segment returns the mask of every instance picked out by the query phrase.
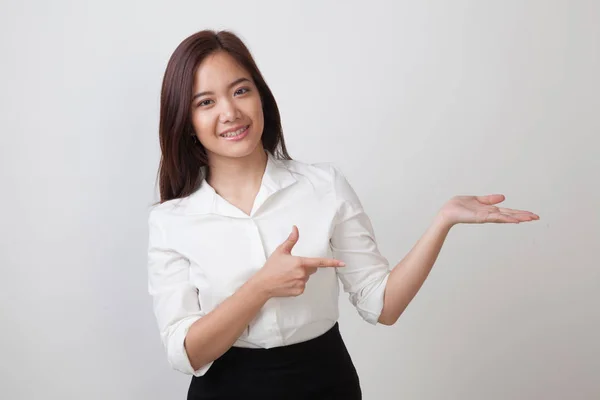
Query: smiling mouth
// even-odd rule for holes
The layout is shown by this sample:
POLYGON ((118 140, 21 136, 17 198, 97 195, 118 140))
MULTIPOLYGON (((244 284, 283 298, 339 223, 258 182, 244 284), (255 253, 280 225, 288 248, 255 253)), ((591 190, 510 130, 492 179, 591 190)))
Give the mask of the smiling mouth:
POLYGON ((223 134, 221 134, 218 136, 225 138, 231 138, 239 136, 244 133, 246 132, 249 127, 249 125, 247 125, 237 130, 232 132, 228 132, 223 134))

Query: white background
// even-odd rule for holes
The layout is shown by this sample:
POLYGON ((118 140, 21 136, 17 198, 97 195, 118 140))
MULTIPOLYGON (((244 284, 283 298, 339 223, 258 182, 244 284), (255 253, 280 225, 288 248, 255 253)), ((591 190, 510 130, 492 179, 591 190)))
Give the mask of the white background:
POLYGON ((595 1, 356 1, 352 2, 146 1, 3 1, 0 14, 1 238, 1 277, 0 397, 4 399, 185 399, 190 377, 170 370, 160 343, 146 284, 147 211, 155 196, 155 181, 159 157, 158 135, 159 91, 166 63, 173 50, 186 36, 205 28, 234 30, 247 43, 279 104, 291 157, 305 162, 337 162, 354 186, 373 222, 381 250, 395 266, 423 234, 439 208, 454 195, 503 193, 507 198, 503 206, 534 211, 542 220, 518 225, 460 225, 453 228, 426 283, 394 327, 371 326, 363 322, 342 293, 340 327, 357 368, 366 400, 407 399, 600 399, 600 275, 597 254, 600 242, 600 77, 600 4, 595 1))

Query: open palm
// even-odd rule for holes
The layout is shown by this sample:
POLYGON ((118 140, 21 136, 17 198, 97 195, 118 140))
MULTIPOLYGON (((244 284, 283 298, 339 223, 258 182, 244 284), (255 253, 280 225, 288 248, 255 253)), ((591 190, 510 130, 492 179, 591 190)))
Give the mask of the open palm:
POLYGON ((497 207, 495 205, 505 200, 505 196, 500 194, 493 194, 484 196, 455 196, 442 207, 441 212, 445 219, 452 225, 459 223, 517 223, 538 220, 540 216, 528 211, 497 207))

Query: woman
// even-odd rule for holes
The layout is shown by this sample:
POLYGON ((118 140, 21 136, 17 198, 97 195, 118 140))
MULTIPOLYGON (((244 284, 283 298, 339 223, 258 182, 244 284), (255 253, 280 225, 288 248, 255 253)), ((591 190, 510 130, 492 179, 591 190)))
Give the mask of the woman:
POLYGON ((163 343, 172 367, 192 376, 187 399, 361 399, 361 390, 356 371, 338 330, 338 278, 362 318, 372 324, 393 325, 424 282, 451 227, 458 223, 517 223, 540 218, 531 212, 494 207, 505 198, 501 195, 454 197, 441 208, 432 225, 407 256, 393 270, 377 248, 372 225, 352 187, 337 167, 326 163, 310 164, 292 160, 287 153, 277 104, 246 46, 231 32, 200 31, 184 40, 175 50, 166 68, 161 95, 160 129, 161 159, 159 178, 161 202, 151 210, 149 218, 149 288, 163 343))

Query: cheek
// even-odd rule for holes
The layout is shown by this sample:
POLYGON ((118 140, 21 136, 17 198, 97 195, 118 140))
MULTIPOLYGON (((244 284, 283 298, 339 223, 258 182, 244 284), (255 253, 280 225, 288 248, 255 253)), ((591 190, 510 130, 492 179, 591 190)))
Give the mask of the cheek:
POLYGON ((263 126, 264 126, 264 116, 261 102, 259 101, 258 103, 254 105, 253 114, 253 118, 258 125, 263 126))
POLYGON ((198 136, 207 138, 208 137, 214 136, 216 125, 216 121, 214 117, 208 111, 203 113, 197 113, 193 115, 192 120, 192 124, 198 136))

